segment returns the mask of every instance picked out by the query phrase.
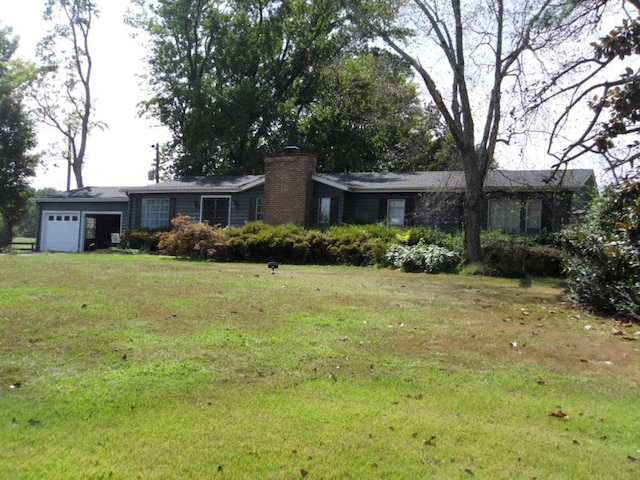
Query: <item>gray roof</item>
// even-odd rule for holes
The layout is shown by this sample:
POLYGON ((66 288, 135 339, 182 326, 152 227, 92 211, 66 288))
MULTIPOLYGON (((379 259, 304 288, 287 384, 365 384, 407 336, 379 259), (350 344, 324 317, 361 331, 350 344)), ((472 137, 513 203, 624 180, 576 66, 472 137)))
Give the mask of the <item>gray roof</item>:
MULTIPOLYGON (((265 175, 240 175, 236 176, 216 176, 186 177, 140 187, 87 187, 67 192, 60 192, 44 197, 37 198, 35 202, 102 202, 127 201, 129 193, 238 193, 263 184, 265 175)), ((463 192, 465 188, 463 171, 430 171, 428 172, 369 172, 317 174, 312 177, 316 181, 346 191, 364 193, 387 192, 435 192, 440 191, 463 192)), ((550 170, 492 170, 488 172, 485 183, 485 191, 505 190, 516 191, 534 191, 561 189, 571 191, 577 191, 587 187, 596 187, 594 171, 587 168, 554 172, 550 170)))
MULTIPOLYGON (((464 174, 460 171, 430 171, 426 172, 373 172, 318 174, 314 176, 314 180, 347 191, 364 193, 369 192, 422 192, 439 191, 462 192, 465 188, 464 174)), ((595 185, 595 179, 593 170, 587 169, 579 169, 554 172, 553 170, 531 170, 527 171, 513 170, 495 170, 489 171, 486 178, 484 190, 488 191, 505 189, 513 191, 544 190, 551 190, 559 188, 566 190, 579 190, 585 187, 595 185)))
POLYGON ((119 201, 128 202, 128 195, 122 190, 126 187, 84 187, 84 188, 61 192, 54 193, 45 197, 39 197, 35 199, 37 203, 50 202, 50 201, 61 202, 115 202, 119 201))
POLYGON ((139 187, 130 187, 125 189, 126 193, 157 193, 186 191, 191 192, 209 192, 213 191, 218 192, 234 193, 239 192, 255 187, 264 183, 264 175, 236 175, 232 176, 200 176, 186 177, 164 181, 160 183, 139 187))

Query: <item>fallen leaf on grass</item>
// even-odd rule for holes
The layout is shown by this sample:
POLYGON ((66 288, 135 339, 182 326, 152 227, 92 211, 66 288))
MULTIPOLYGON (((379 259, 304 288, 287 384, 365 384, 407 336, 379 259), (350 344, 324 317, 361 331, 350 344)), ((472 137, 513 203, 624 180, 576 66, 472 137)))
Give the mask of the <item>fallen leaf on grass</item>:
POLYGON ((566 418, 568 415, 564 412, 559 410, 551 413, 548 415, 550 416, 558 418, 566 418))

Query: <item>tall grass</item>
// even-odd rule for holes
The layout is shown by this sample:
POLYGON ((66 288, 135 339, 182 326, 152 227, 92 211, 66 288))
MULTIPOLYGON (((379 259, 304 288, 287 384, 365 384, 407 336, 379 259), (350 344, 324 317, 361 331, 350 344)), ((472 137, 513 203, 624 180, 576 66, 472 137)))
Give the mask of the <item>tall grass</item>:
POLYGON ((592 317, 563 303, 563 293, 553 280, 525 282, 474 277, 412 274, 369 268, 281 266, 273 276, 265 265, 194 263, 148 256, 72 255, 0 256, 0 478, 40 479, 55 478, 265 478, 637 478, 640 438, 637 412, 640 357, 634 327, 617 326, 612 320, 592 317))

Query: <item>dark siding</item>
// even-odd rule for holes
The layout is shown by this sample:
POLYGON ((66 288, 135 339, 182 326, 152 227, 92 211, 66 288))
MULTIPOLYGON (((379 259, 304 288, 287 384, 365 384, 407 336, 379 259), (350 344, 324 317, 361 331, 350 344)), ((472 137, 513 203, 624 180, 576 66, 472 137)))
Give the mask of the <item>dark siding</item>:
POLYGON ((314 188, 311 215, 312 223, 316 223, 318 219, 318 213, 319 199, 322 198, 327 197, 331 198, 330 224, 341 224, 346 222, 345 217, 345 192, 330 186, 318 183, 314 183, 314 188))

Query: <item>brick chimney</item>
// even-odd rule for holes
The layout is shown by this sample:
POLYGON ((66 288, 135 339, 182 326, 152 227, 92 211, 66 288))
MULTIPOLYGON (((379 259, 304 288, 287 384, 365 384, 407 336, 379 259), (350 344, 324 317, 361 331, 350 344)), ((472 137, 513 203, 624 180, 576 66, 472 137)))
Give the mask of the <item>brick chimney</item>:
POLYGON ((264 223, 273 224, 292 223, 303 226, 309 225, 311 221, 313 189, 313 182, 312 177, 315 173, 316 165, 316 156, 309 154, 303 153, 296 147, 286 147, 283 153, 265 157, 264 210, 264 223))

